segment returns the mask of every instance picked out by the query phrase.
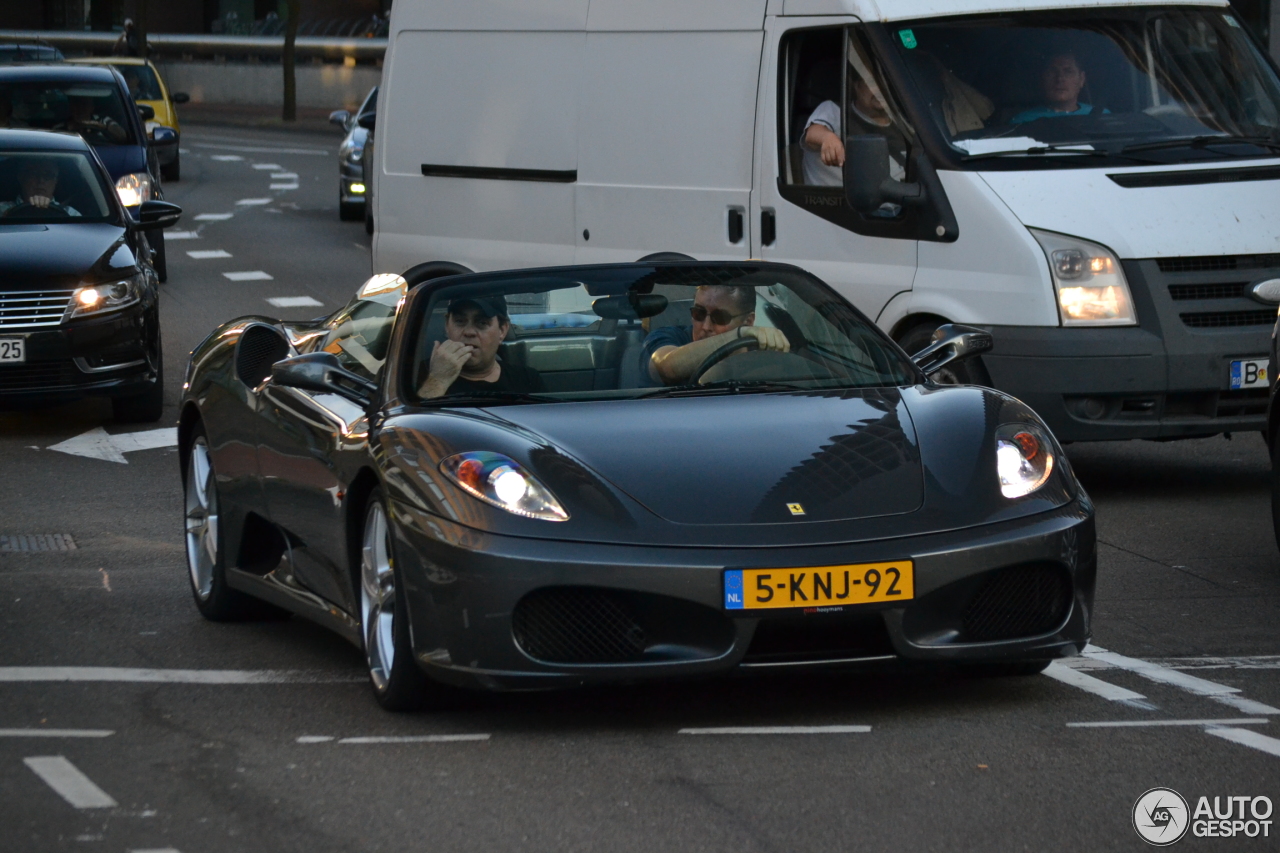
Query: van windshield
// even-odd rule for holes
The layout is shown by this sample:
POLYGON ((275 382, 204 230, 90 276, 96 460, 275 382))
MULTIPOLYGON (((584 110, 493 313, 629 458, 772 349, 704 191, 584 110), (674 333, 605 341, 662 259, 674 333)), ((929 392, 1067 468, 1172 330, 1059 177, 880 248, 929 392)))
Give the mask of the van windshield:
POLYGON ((1280 81, 1233 14, 1226 10, 1132 8, 1049 11, 902 23, 889 26, 892 43, 924 99, 926 110, 955 150, 959 162, 978 161, 973 168, 990 168, 995 161, 1021 168, 1098 163, 1103 157, 1115 163, 1176 163, 1215 159, 1271 157, 1280 154, 1280 81))

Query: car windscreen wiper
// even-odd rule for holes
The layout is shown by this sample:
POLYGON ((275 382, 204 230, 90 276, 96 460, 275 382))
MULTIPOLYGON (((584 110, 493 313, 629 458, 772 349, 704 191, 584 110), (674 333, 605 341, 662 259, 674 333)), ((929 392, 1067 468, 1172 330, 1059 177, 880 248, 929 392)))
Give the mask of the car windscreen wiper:
MULTIPOLYGON (((656 389, 629 399, 643 399, 647 398, 734 394, 748 392, 795 391, 807 391, 818 390, 813 387, 767 380, 726 380, 707 384, 688 384, 656 389)), ((823 389, 832 386, 817 386, 823 389)))
POLYGON ((1121 149, 1119 153, 1123 154, 1142 151, 1150 151, 1186 147, 1201 149, 1212 145, 1235 144, 1248 144, 1266 148, 1275 151, 1280 151, 1280 139, 1262 136, 1201 135, 1193 137, 1182 137, 1129 145, 1121 149))
POLYGON ((462 394, 450 395, 422 401, 427 404, 438 405, 465 406, 483 406, 498 403, 533 403, 562 402, 562 398, 544 394, 496 391, 471 391, 462 394))
POLYGON ((1155 162, 1147 158, 1127 157, 1128 148, 1115 152, 1097 148, 1081 148, 1080 145, 1090 143, 1061 143, 1022 149, 1014 149, 965 155, 960 158, 963 163, 982 159, 1010 157, 1028 155, 1035 157, 1050 155, 1071 155, 1089 157, 1121 157, 1146 163, 1155 162))

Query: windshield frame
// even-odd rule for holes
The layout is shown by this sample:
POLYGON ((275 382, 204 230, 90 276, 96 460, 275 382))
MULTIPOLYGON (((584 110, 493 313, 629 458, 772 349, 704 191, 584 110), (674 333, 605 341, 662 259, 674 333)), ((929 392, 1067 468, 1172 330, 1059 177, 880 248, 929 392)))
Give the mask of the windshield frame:
MULTIPOLYGON (((925 375, 909 356, 864 313, 820 279, 805 270, 788 264, 754 261, 667 261, 646 263, 601 264, 523 269, 442 277, 412 286, 396 319, 385 372, 384 389, 387 405, 427 409, 471 406, 476 407, 536 402, 572 403, 581 402, 633 401, 650 395, 645 392, 680 389, 691 392, 680 396, 719 396, 744 390, 718 383, 686 389, 682 386, 604 390, 582 397, 542 399, 542 394, 512 394, 510 399, 450 401, 449 396, 424 400, 414 386, 414 361, 427 327, 426 314, 439 294, 457 287, 480 288, 475 295, 524 292, 510 285, 539 278, 585 281, 600 288, 598 296, 627 293, 636 280, 664 269, 691 268, 714 270, 750 268, 751 272, 773 272, 800 279, 841 304, 863 331, 899 358, 905 381, 901 383, 866 385, 833 384, 793 389, 800 393, 828 393, 842 390, 912 386, 927 383, 925 375)), ((789 393, 793 391, 762 386, 760 392, 789 393)))
MULTIPOLYGON (((1246 154, 1221 151, 1221 146, 1186 146, 1188 157, 1165 159, 1146 153, 1119 153, 1122 146, 1087 153, 1038 149, 1031 154, 1006 156, 967 155, 952 145, 906 63, 893 35, 900 30, 918 27, 1040 17, 1058 19, 1072 18, 1095 19, 1101 14, 1111 13, 1128 15, 1167 12, 1232 15, 1254 59, 1280 82, 1280 67, 1230 6, 1152 4, 1135 6, 1104 6, 1079 9, 1032 9, 1009 12, 945 16, 866 23, 866 32, 900 107, 914 125, 919 143, 937 168, 958 171, 1024 171, 1050 169, 1140 167, 1188 167, 1230 164, 1243 164, 1280 158, 1280 150, 1267 151, 1256 146, 1254 152, 1246 154)), ((1158 141, 1171 137, 1128 139, 1123 145, 1145 141, 1158 141)))

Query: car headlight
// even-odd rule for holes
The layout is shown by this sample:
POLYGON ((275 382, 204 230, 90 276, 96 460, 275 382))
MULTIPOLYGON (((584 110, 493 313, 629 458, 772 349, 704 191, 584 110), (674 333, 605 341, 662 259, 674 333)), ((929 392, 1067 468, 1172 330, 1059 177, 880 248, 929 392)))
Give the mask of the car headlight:
POLYGON ((1011 499, 1023 497, 1042 487, 1051 475, 1054 465, 1054 456, 1051 441, 1041 428, 1030 424, 1005 424, 996 429, 996 466, 1002 494, 1011 499))
POLYGON ((357 165, 361 162, 362 148, 354 147, 344 154, 346 159, 350 164, 357 165))
POLYGON ((122 204, 126 207, 135 207, 152 199, 152 183, 150 175, 145 172, 125 174, 119 178, 116 184, 116 190, 122 204))
POLYGON ((1044 251, 1049 263, 1063 326, 1112 326, 1137 324, 1130 291, 1118 258, 1104 246, 1074 237, 1033 229, 1029 229, 1044 251))
POLYGON ((551 492, 516 462, 503 454, 482 451, 461 453, 442 460, 439 466, 442 472, 465 491, 487 503, 520 516, 551 521, 566 521, 570 517, 551 492))
POLYGON ((140 275, 114 282, 82 286, 75 290, 63 318, 64 322, 78 317, 98 315, 118 310, 138 302, 141 298, 142 280, 140 275))

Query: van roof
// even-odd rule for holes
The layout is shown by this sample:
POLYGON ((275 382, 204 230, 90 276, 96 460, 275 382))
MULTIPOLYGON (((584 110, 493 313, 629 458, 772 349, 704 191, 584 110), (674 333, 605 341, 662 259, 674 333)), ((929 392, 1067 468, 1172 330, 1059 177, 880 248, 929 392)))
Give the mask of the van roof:
POLYGON ((887 21, 991 13, 1061 9, 1133 6, 1229 6, 1228 0, 784 0, 783 15, 848 14, 867 20, 887 21))

